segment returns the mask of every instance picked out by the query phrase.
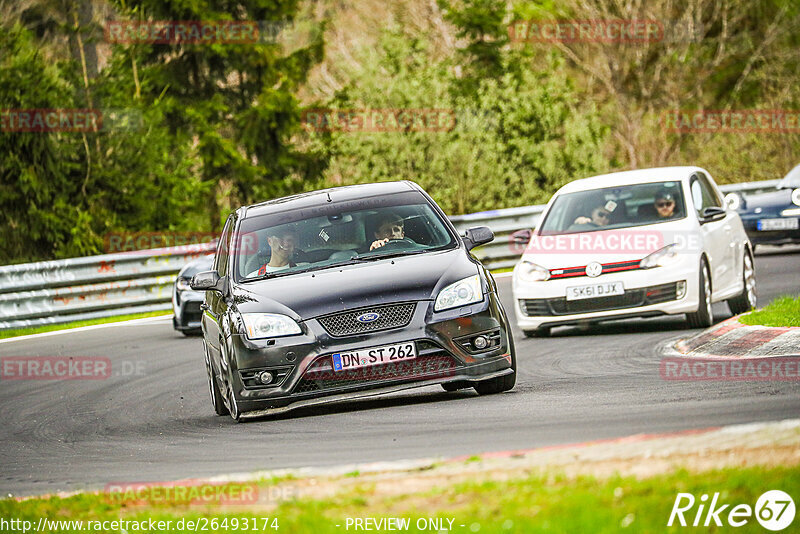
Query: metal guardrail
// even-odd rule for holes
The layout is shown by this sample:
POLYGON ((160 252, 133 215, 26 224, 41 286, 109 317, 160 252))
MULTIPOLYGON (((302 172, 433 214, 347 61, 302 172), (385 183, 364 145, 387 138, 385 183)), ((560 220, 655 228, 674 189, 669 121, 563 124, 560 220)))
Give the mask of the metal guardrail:
POLYGON ((83 320, 116 315, 169 309, 172 289, 176 273, 188 262, 214 250, 214 243, 201 244, 24 264, 0 267, 0 330, 83 320))
MULTIPOLYGON (((117 315, 170 309, 172 288, 176 274, 187 262, 214 251, 214 242, 193 245, 6 266, 0 266, 0 330, 91 319, 117 315)), ((519 257, 519 249, 510 241, 510 235, 517 230, 536 227, 545 205, 503 209, 450 217, 459 232, 475 226, 487 226, 494 231, 496 237, 493 243, 474 249, 473 253, 492 269, 512 268, 519 257)), ((774 187, 779 180, 724 185, 719 188, 724 192, 750 193, 774 187)))

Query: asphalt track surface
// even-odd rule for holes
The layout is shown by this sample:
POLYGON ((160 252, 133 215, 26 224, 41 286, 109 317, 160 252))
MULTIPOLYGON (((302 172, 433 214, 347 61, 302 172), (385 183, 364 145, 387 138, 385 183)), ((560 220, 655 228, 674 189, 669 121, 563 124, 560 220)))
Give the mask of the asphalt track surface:
MULTIPOLYGON (((666 340, 691 334, 681 316, 611 323, 585 328, 560 327, 549 339, 525 339, 515 329, 519 371, 516 389, 500 395, 479 397, 471 390, 447 394, 437 386, 396 393, 391 396, 299 410, 278 417, 239 424, 212 414, 199 337, 187 338, 172 330, 169 320, 75 332, 0 344, 0 356, 101 356, 112 360, 112 378, 87 381, 3 380, 0 389, 0 485, 3 494, 26 495, 64 490, 99 489, 112 482, 153 482, 258 470, 448 456, 580 442, 591 440, 796 417, 800 411, 800 382, 666 382, 660 378, 658 345, 666 340)), ((760 304, 800 288, 800 248, 759 249, 756 259, 760 304)), ((503 303, 511 311, 510 278, 497 279, 503 303)), ((716 322, 730 317, 725 303, 714 306, 716 322)))

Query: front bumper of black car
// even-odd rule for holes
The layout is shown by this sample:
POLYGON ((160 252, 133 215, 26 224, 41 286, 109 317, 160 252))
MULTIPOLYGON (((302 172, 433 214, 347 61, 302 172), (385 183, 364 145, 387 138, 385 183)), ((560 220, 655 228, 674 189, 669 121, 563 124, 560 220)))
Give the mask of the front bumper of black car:
POLYGON ((508 322, 495 294, 490 292, 481 303, 436 313, 431 301, 416 301, 413 313, 407 325, 379 331, 354 334, 345 336, 331 336, 317 319, 304 321, 304 334, 282 338, 252 341, 240 334, 231 335, 231 369, 225 374, 231 382, 242 417, 269 415, 300 407, 381 394, 408 388, 458 381, 472 382, 498 377, 512 372, 512 346, 508 322), (350 371, 333 371, 331 354, 409 342, 414 342, 417 354, 415 359, 372 366, 350 371), (263 386, 255 378, 261 371, 268 371, 276 377, 272 383, 263 386), (470 343, 479 334, 489 339, 489 346, 482 350, 477 349, 470 343))

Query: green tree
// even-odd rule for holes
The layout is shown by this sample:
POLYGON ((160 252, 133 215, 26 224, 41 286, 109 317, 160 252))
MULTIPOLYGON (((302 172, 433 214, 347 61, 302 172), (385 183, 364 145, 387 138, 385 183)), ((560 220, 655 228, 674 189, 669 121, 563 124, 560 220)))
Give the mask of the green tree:
MULTIPOLYGON (((212 227, 219 229, 220 213, 233 205, 263 200, 305 188, 305 182, 318 176, 324 164, 313 154, 302 153, 293 146, 292 137, 299 129, 300 106, 294 94, 305 80, 309 69, 323 57, 322 27, 311 35, 308 43, 288 53, 268 33, 263 41, 245 44, 218 43, 134 45, 130 46, 140 65, 148 67, 151 82, 143 90, 143 98, 163 97, 166 118, 173 132, 182 132, 192 137, 201 166, 197 169, 202 182, 212 184, 207 197, 207 209, 212 227)), ((239 0, 226 2, 216 7, 201 0, 135 0, 127 2, 119 1, 122 12, 136 20, 177 21, 215 21, 230 20, 263 23, 270 27, 291 24, 298 9, 297 0, 239 0)))

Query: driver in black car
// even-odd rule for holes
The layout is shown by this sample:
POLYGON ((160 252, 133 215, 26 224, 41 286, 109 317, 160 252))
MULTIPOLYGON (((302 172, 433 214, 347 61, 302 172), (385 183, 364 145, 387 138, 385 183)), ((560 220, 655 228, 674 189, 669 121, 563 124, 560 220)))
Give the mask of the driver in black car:
POLYGON ((369 249, 370 251, 386 245, 391 240, 400 240, 405 238, 404 227, 404 222, 402 218, 392 213, 388 213, 381 216, 377 221, 376 231, 374 232, 375 240, 371 244, 369 249))

